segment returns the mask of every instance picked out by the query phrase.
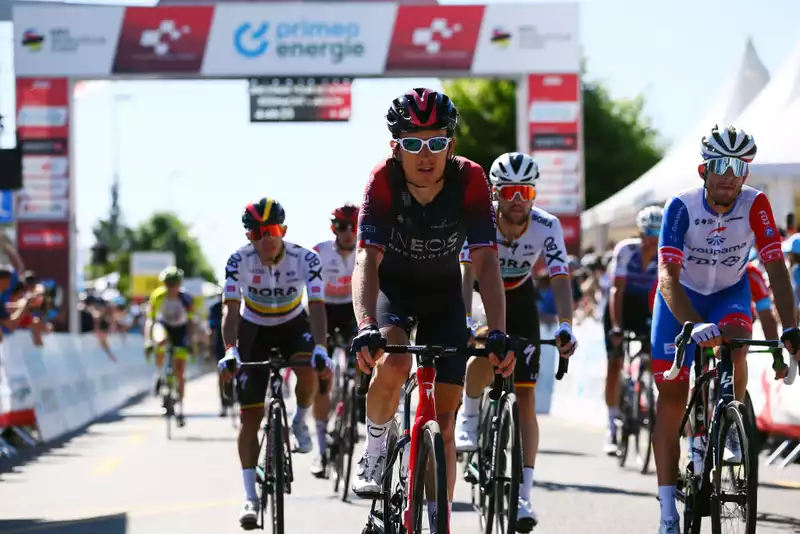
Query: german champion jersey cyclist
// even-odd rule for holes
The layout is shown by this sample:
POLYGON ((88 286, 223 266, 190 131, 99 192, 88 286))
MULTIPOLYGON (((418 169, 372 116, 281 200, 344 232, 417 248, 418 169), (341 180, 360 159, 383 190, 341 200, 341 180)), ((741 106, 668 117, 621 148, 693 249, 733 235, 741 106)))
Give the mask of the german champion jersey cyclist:
MULTIPOLYGON (((769 202, 763 193, 744 184, 757 149, 753 137, 733 127, 715 128, 701 140, 702 164, 697 168, 705 186, 680 193, 667 201, 659 243, 659 290, 656 295, 652 327, 653 371, 659 390, 654 444, 661 509, 660 534, 672 534, 681 531, 675 499, 675 484, 678 471, 679 445, 679 428, 688 393, 688 369, 693 362, 689 352, 676 382, 665 382, 663 375, 671 366, 675 350, 674 341, 684 322, 693 322, 692 341, 702 346, 717 346, 723 337, 748 338, 751 330, 750 295, 745 269, 750 248, 754 241, 773 286, 781 322, 786 329, 781 337, 793 353, 800 340, 795 312, 789 289, 790 281, 781 250, 781 240, 769 202)), ((733 352, 735 398, 742 402, 746 391, 746 346, 733 352)), ((728 432, 721 460, 730 464, 742 463, 742 453, 737 432, 728 432)), ((697 435, 692 447, 701 455, 705 452, 702 436, 697 435)))
MULTIPOLYGON (((231 255, 226 265, 222 330, 227 353, 218 365, 225 378, 229 379, 228 364, 263 361, 269 358, 272 350, 276 348, 284 359, 304 355, 312 357, 311 366, 294 368, 297 379, 297 408, 291 425, 297 452, 306 453, 312 449, 312 444, 305 418, 314 400, 317 387, 316 361, 325 361, 326 369, 319 378, 329 378, 332 364, 327 352, 326 341, 327 328, 324 306, 324 293, 321 263, 318 254, 283 240, 286 230, 284 209, 276 200, 265 198, 246 206, 242 219, 250 243, 231 255), (308 292, 308 314, 302 307, 303 290, 308 292)), ((239 517, 242 528, 255 528, 259 510, 255 470, 258 454, 257 434, 264 414, 264 405, 269 376, 266 367, 247 368, 237 376, 235 386, 241 409, 241 426, 239 432, 239 454, 247 498, 239 517)))
MULTIPOLYGON (((383 339, 379 327, 392 344, 406 344, 412 321, 416 324, 416 342, 461 346, 468 342, 458 257, 466 236, 472 247, 472 259, 485 293, 484 300, 491 329, 489 345, 493 360, 507 375, 513 371, 513 353, 500 363, 505 348, 504 299, 495 242, 495 215, 485 174, 476 163, 453 155, 457 110, 446 95, 422 88, 411 90, 393 101, 387 114, 387 126, 392 135, 392 156, 375 167, 367 185, 360 213, 358 250, 353 278, 354 307, 360 330, 353 343, 361 370, 367 374, 376 362, 381 372, 375 373, 367 397, 367 428, 365 449, 353 488, 356 494, 369 497, 378 491, 385 460, 387 431, 397 407, 399 392, 411 369, 410 354, 382 358, 383 339)), ((436 360, 435 401, 445 444, 448 469, 455 469, 454 421, 467 359, 458 355, 436 360)), ((452 495, 454 479, 448 480, 448 494, 452 495)))
MULTIPOLYGON (((542 254, 554 293, 560 325, 555 337, 559 338, 562 331, 568 333, 573 342, 562 348, 562 355, 570 356, 575 345, 571 331, 572 301, 567 255, 561 226, 558 218, 533 205, 539 173, 538 165, 530 155, 515 152, 500 155, 491 166, 490 175, 498 216, 497 238, 501 275, 505 286, 507 333, 511 336, 527 339, 529 344, 516 350, 521 356, 515 367, 515 380, 522 434, 523 478, 519 487, 517 513, 517 532, 529 532, 539 521, 532 508, 530 495, 533 484, 533 474, 539 438, 535 409, 535 385, 539 368, 536 352, 540 337, 538 312, 531 271, 542 254)), ((456 447, 459 452, 477 451, 480 401, 484 390, 492 381, 494 374, 490 363, 483 358, 471 358, 468 364, 467 378, 456 427, 456 447)), ((461 252, 464 300, 469 311, 472 307, 474 276, 468 241, 461 252)))
POLYGON ((603 316, 606 349, 608 358, 605 385, 605 398, 608 411, 608 429, 603 447, 605 454, 616 456, 617 450, 617 425, 620 415, 619 411, 620 377, 624 365, 622 343, 624 330, 639 336, 648 336, 647 340, 642 343, 642 352, 650 353, 649 335, 651 312, 650 293, 657 280, 657 249, 659 233, 662 225, 663 209, 659 206, 647 206, 637 214, 636 221, 639 232, 637 237, 622 240, 615 247, 609 267, 609 271, 613 279, 603 316))

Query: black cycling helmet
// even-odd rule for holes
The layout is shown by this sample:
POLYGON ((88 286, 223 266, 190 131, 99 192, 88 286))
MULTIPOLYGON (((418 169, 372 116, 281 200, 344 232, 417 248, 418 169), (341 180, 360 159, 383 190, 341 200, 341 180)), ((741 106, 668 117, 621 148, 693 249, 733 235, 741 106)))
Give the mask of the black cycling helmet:
POLYGON ((283 225, 285 218, 285 211, 278 201, 266 197, 247 205, 242 216, 242 222, 245 229, 250 230, 263 226, 280 224, 278 225, 283 225))
POLYGON ((458 119, 458 112, 448 96, 433 90, 424 88, 415 88, 394 99, 386 115, 388 129, 395 137, 404 132, 446 129, 449 136, 454 135, 458 119))

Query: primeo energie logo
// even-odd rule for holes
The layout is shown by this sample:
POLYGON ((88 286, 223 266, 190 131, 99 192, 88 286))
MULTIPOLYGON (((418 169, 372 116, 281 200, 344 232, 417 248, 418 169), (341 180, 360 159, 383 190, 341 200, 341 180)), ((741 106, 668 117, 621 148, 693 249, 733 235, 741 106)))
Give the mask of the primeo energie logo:
POLYGON ((234 31, 234 44, 238 53, 247 58, 258 58, 272 50, 277 57, 282 59, 311 58, 327 59, 334 64, 339 64, 349 57, 357 58, 363 56, 365 49, 363 41, 359 40, 361 33, 360 23, 354 22, 332 22, 303 20, 301 21, 246 23, 241 25, 234 31))

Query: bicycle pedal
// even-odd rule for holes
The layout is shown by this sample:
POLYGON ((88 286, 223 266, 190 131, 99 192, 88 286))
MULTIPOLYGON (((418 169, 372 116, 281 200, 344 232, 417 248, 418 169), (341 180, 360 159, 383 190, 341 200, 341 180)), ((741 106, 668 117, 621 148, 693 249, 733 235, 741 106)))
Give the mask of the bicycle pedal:
POLYGON ((466 472, 464 475, 464 480, 469 483, 474 485, 478 483, 478 481, 476 477, 470 472, 466 472))

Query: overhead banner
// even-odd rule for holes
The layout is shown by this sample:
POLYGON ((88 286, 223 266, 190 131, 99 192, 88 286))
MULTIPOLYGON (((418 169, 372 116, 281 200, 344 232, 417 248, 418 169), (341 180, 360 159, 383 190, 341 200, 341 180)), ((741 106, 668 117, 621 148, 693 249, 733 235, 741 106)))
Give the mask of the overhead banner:
POLYGON ((99 78, 117 74, 132 75, 174 74, 218 77, 287 76, 376 76, 395 73, 413 74, 505 76, 529 73, 572 73, 580 71, 580 51, 577 3, 463 5, 433 5, 427 0, 421 5, 379 1, 313 3, 313 8, 303 2, 219 3, 192 6, 182 1, 156 7, 15 4, 14 9, 14 40, 15 68, 19 76, 64 76, 76 78, 99 78))
MULTIPOLYGON (((69 129, 69 81, 65 78, 17 78, 17 123, 23 151, 23 188, 17 193, 17 247, 27 269, 33 270, 41 280, 51 279, 63 290, 69 287, 69 254, 71 237, 69 223, 71 215, 69 198, 71 186, 68 161, 69 129)), ((69 323, 68 315, 74 310, 67 309, 54 321, 57 331, 66 331, 69 323)))
POLYGON ((540 168, 540 179, 537 185, 537 206, 558 216, 562 223, 569 253, 578 253, 580 244, 580 231, 579 216, 583 203, 583 174, 580 142, 581 112, 580 78, 578 74, 531 74, 528 78, 528 125, 529 149, 540 168))
POLYGON ((250 78, 249 83, 250 109, 250 122, 347 122, 351 114, 351 80, 347 78, 309 78, 250 78))

